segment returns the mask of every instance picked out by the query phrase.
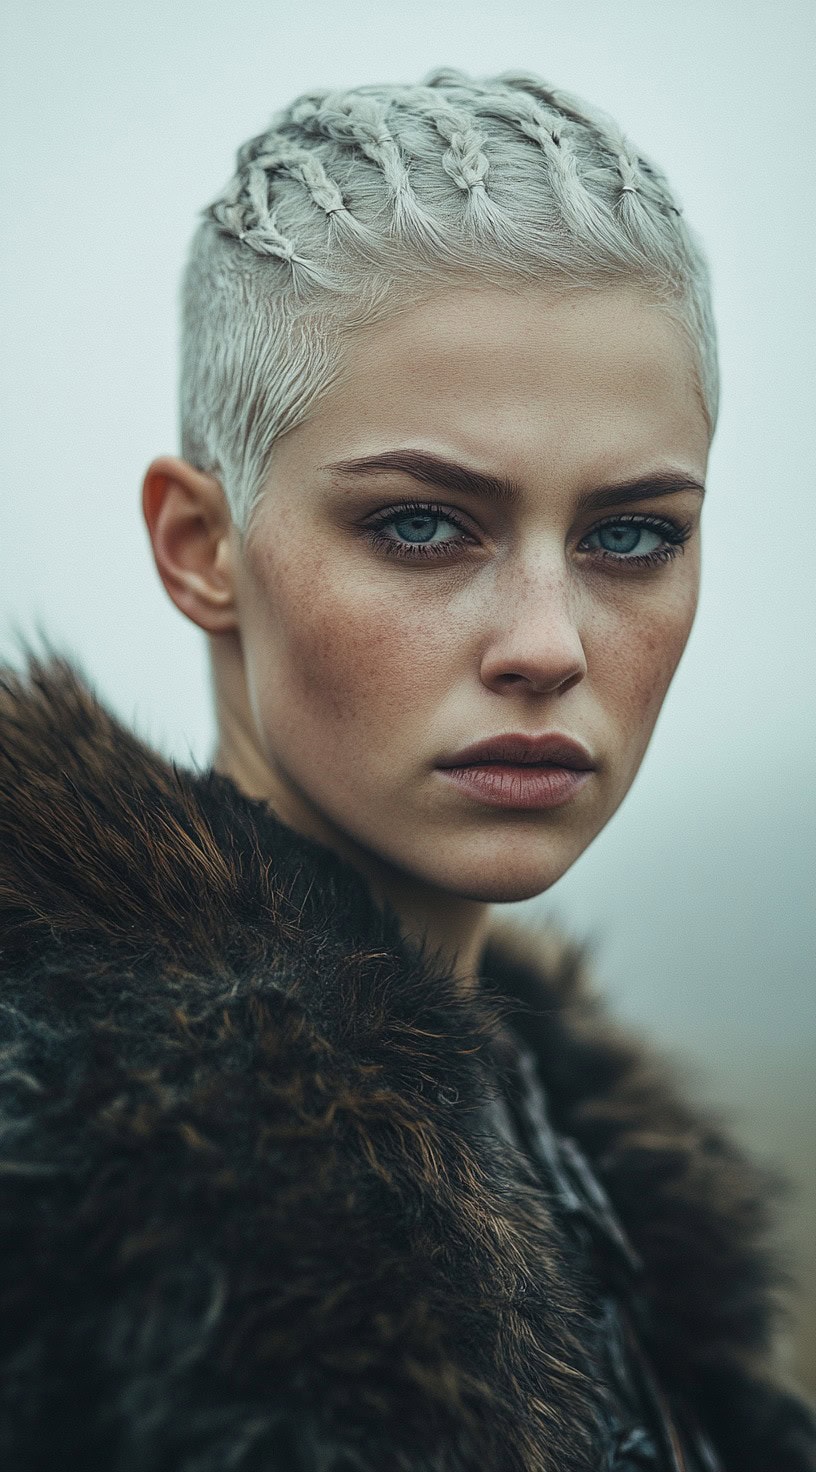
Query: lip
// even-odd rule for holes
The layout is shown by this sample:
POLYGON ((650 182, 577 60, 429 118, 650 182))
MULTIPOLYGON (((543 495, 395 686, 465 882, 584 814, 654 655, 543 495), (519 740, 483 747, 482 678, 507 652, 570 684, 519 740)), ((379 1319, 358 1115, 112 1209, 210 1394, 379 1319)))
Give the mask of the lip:
POLYGON ((545 766, 585 771, 594 770, 596 765, 587 749, 572 738, 558 731, 533 735, 525 733, 504 733, 469 745, 437 764, 442 770, 472 767, 484 767, 494 763, 512 767, 545 766))
POLYGON ((539 810, 559 807, 569 802, 591 779, 591 770, 541 764, 502 763, 493 761, 482 764, 439 768, 439 778, 446 783, 455 787, 466 797, 483 805, 515 810, 539 810))
POLYGON ((590 753, 583 745, 561 732, 555 731, 537 735, 526 733, 505 733, 476 742, 437 763, 442 778, 454 785, 467 797, 490 806, 521 810, 552 808, 565 804, 587 783, 596 765, 590 753))

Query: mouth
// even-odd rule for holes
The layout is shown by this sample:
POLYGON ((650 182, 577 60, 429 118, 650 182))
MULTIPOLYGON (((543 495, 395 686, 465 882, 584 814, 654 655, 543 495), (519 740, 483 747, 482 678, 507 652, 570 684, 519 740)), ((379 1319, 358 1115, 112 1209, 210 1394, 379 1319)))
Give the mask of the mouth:
POLYGON ((487 806, 516 810, 540 810, 559 807, 569 802, 589 781, 596 764, 589 751, 580 743, 562 732, 545 732, 540 734, 506 733, 474 743, 445 758, 437 764, 441 777, 468 799, 487 806))
POLYGON ((560 732, 548 732, 537 735, 522 733, 507 733, 471 744, 437 763, 442 770, 495 767, 511 768, 564 769, 585 772, 595 770, 595 763, 589 751, 579 742, 560 732))

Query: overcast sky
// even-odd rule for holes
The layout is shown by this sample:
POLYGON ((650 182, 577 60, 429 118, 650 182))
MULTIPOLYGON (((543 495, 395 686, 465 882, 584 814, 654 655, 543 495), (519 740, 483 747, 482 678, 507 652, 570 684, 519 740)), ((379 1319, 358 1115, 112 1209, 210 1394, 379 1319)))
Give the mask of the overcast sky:
MULTIPOLYGON (((176 449, 176 304, 179 274, 197 213, 231 174, 235 148, 299 91, 318 85, 418 79, 434 65, 453 65, 478 74, 525 66, 607 108, 667 172, 712 261, 724 393, 703 520, 703 589, 696 624, 636 783, 613 821, 550 894, 522 908, 525 919, 549 916, 596 941, 598 974, 619 1009, 699 1068, 698 1085, 733 1111, 746 1138, 785 1161, 800 1183, 798 1247, 816 1236, 816 1203, 810 1186, 816 1048, 813 959, 814 700, 814 224, 816 8, 811 1, 670 0, 378 4, 368 0, 311 0, 300 6, 261 0, 58 0, 6 0, 2 55, 3 210, 0 657, 15 658, 15 632, 41 626, 53 642, 74 654, 118 712, 173 756, 207 762, 213 737, 203 638, 170 604, 156 576, 139 512, 141 474, 154 454, 176 449)), ((808 1343, 813 1364, 813 1288, 808 1343)))

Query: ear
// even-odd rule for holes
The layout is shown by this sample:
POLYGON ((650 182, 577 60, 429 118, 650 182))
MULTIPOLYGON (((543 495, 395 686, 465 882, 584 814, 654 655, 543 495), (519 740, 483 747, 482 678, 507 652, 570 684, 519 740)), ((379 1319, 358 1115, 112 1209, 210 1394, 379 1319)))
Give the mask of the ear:
POLYGON ((170 598, 186 616, 212 635, 238 628, 234 583, 234 530, 227 500, 219 480, 198 470, 180 458, 165 455, 153 461, 145 474, 142 491, 142 505, 157 569, 170 598))

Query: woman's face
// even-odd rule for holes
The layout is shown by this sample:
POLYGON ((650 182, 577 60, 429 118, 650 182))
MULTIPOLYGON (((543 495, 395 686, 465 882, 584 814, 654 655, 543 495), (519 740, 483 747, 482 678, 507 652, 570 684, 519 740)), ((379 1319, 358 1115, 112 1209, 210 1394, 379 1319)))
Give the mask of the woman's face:
POLYGON ((242 549, 235 539, 237 604, 244 671, 258 743, 273 774, 280 815, 304 830, 356 847, 407 876, 473 899, 511 902, 542 892, 562 875, 610 819, 633 781, 692 626, 698 596, 701 502, 709 439, 690 347, 666 314, 631 289, 587 290, 559 299, 536 287, 515 295, 490 287, 451 290, 351 338, 342 377, 305 423, 277 442, 265 492, 242 549), (564 802, 521 806, 511 777, 498 779, 498 806, 440 767, 472 743, 508 733, 567 735, 588 750, 595 767, 564 802))

